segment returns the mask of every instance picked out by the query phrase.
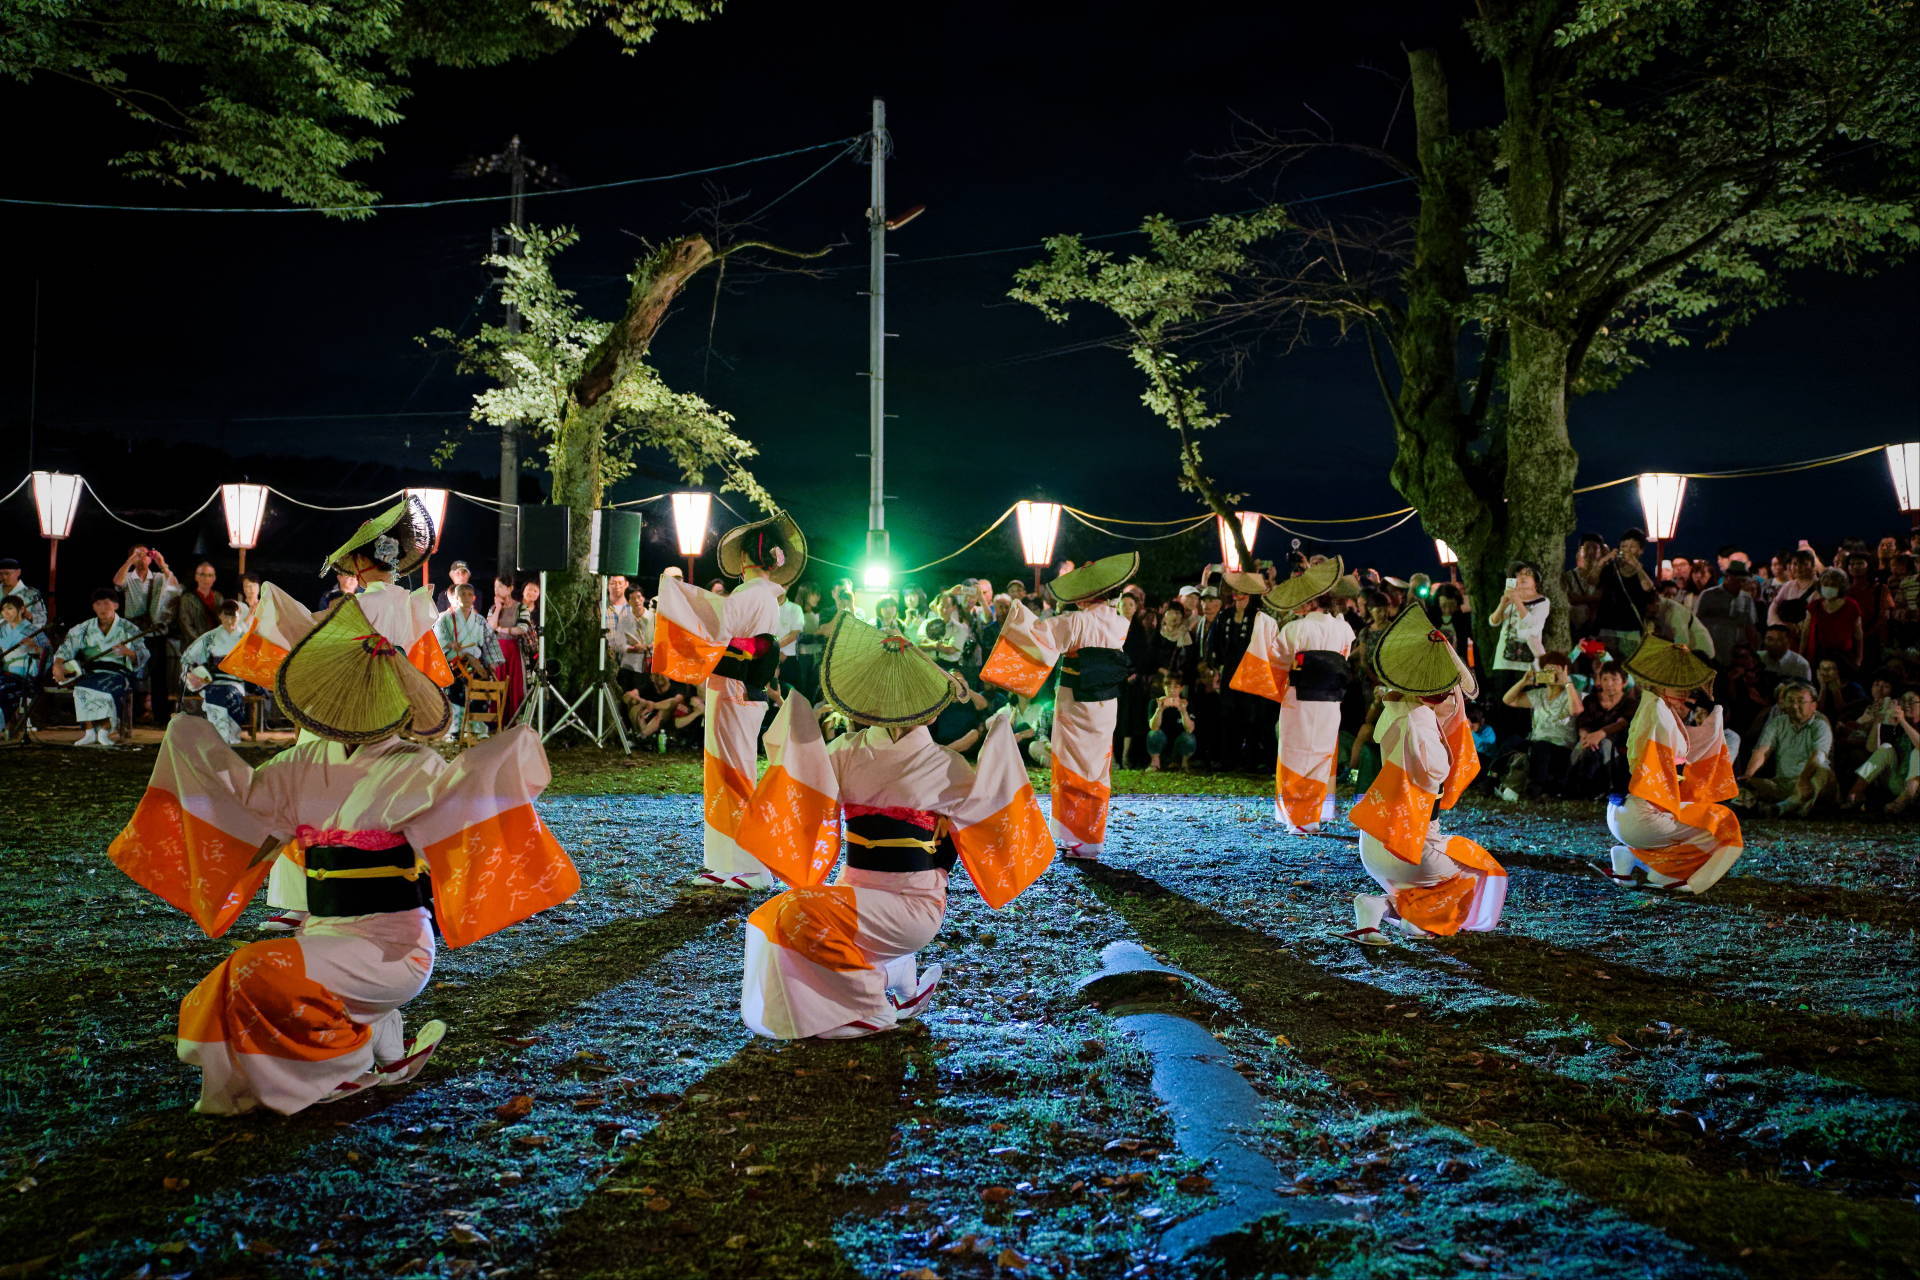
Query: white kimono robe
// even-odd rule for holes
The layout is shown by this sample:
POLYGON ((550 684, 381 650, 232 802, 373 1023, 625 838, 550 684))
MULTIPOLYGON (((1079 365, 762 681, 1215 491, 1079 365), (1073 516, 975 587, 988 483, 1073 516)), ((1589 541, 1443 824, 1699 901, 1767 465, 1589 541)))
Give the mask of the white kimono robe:
POLYGON ((117 615, 110 627, 103 629, 95 616, 69 630, 54 653, 55 661, 69 661, 87 654, 102 659, 102 663, 71 686, 76 716, 81 722, 107 721, 112 728, 118 725, 119 700, 125 694, 131 680, 143 670, 150 659, 146 640, 136 639, 141 627, 117 615), (111 651, 122 644, 133 650, 133 659, 111 651))
POLYGON ((1314 610, 1280 625, 1265 611, 1255 620, 1253 636, 1229 687, 1280 702, 1275 790, 1275 815, 1282 825, 1295 832, 1313 830, 1335 816, 1334 784, 1342 703, 1338 701, 1301 701, 1289 681, 1296 655, 1316 650, 1348 655, 1354 633, 1346 623, 1326 613, 1314 610))
MULTIPOLYGON (((1078 856, 1096 856, 1103 851, 1111 794, 1112 740, 1118 713, 1118 699, 1083 702, 1068 689, 1058 689, 1051 740, 1052 790, 1051 830, 1059 844, 1078 856)), ((1030 697, 1038 693, 1052 667, 1064 656, 1086 647, 1122 649, 1129 626, 1107 600, 1037 620, 1023 604, 1014 602, 993 653, 982 671, 982 680, 1030 697)))
MULTIPOLYGON (((290 842, 290 863, 301 868, 311 846, 394 847, 402 840, 430 879, 436 918, 448 945, 463 946, 570 897, 579 887, 578 873, 533 808, 550 776, 540 742, 530 729, 515 729, 467 752, 451 767, 428 747, 394 738, 355 748, 311 737, 251 770, 203 719, 176 716, 168 728, 148 791, 108 854, 134 880, 190 915, 212 937, 226 932, 257 889, 268 867, 255 853, 269 838, 290 842)), ((241 946, 181 1002, 178 1055, 204 1071, 198 1111, 234 1115, 262 1105, 285 1114, 298 1111, 405 1051, 400 1007, 426 986, 434 958, 433 926, 424 907, 359 916, 309 918, 297 933, 241 946)))
POLYGON ((1508 884, 1507 874, 1485 849, 1464 836, 1446 834, 1432 819, 1435 805, 1450 809, 1478 773, 1478 761, 1458 691, 1438 708, 1410 698, 1385 702, 1376 729, 1382 752, 1382 770, 1349 817, 1362 832, 1360 850, 1363 867, 1385 891, 1399 917, 1425 933, 1444 935, 1494 929, 1500 917, 1508 884))
POLYGON ((990 905, 998 909, 1029 886, 1051 862, 1054 849, 1004 711, 992 720, 976 772, 960 755, 934 743, 925 725, 912 728, 895 740, 888 730, 874 726, 824 744, 815 714, 803 695, 790 694, 767 738, 772 765, 755 790, 739 827, 739 841, 795 887, 765 902, 749 917, 742 996, 742 1020, 759 1035, 785 1039, 807 1037, 855 1024, 864 1032, 888 1030, 897 1020, 891 992, 904 1001, 918 983, 917 952, 935 936, 944 916, 949 872, 941 869, 894 872, 845 867, 834 884, 821 884, 841 853, 841 807, 851 815, 871 810, 925 832, 928 847, 946 838, 990 905))
POLYGON ((238 745, 241 740, 239 717, 244 714, 246 690, 243 681, 217 669, 220 661, 239 644, 243 634, 237 629, 229 631, 223 624, 203 633, 182 652, 180 661, 183 687, 201 696, 203 714, 228 745, 238 745))
POLYGON ((653 669, 684 683, 704 685, 704 865, 712 875, 757 886, 769 883, 767 867, 741 849, 735 837, 741 815, 755 787, 760 732, 769 704, 749 699, 743 682, 711 674, 733 639, 776 634, 783 588, 765 577, 747 581, 723 598, 668 575, 661 578, 653 669))

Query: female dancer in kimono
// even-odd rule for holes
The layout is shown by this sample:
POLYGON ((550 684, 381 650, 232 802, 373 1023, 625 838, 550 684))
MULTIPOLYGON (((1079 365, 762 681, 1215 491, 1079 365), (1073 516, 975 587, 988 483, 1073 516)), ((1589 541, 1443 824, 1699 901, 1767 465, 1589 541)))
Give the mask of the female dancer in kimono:
POLYGON ((1137 573, 1141 559, 1135 551, 1096 560, 1053 579, 1047 589, 1062 606, 1076 606, 1040 620, 1016 600, 980 678, 1031 699, 1039 693, 1056 661, 1061 664, 1051 743, 1052 785, 1051 832, 1068 858, 1097 858, 1104 849, 1111 790, 1112 747, 1120 692, 1131 664, 1123 649, 1129 624, 1113 607, 1111 597, 1137 573))
POLYGON ((756 1033, 775 1038, 856 1038, 890 1030, 925 1011, 941 974, 938 964, 919 971, 916 955, 936 934, 944 916, 949 873, 957 857, 991 906, 997 909, 1026 889, 1050 864, 1054 850, 1005 711, 993 717, 975 769, 956 753, 933 743, 927 726, 956 696, 955 681, 909 643, 843 613, 834 621, 822 661, 822 698, 860 728, 824 743, 815 711, 801 694, 790 693, 766 738, 772 765, 755 790, 739 827, 740 844, 794 887, 764 903, 748 919, 742 1001, 742 1020, 756 1033), (848 859, 835 884, 821 883, 839 858, 843 837, 848 859))
POLYGON ((704 869, 693 877, 694 885, 745 891, 768 887, 773 883, 767 868, 737 843, 737 826, 756 782, 759 737, 768 707, 763 691, 776 677, 780 656, 777 640, 780 608, 787 587, 803 572, 807 557, 805 536, 785 512, 733 529, 722 536, 716 552, 723 573, 743 580, 740 586, 723 596, 689 585, 674 574, 661 577, 652 668, 678 682, 704 687, 704 869))
POLYGON ((541 745, 530 729, 516 729, 468 752, 451 768, 418 740, 443 733, 450 713, 442 690, 411 665, 348 595, 277 666, 274 688, 279 708, 305 730, 301 744, 250 770, 204 718, 173 718, 148 788, 131 820, 109 848, 110 857, 129 877, 188 914, 210 937, 223 935, 258 889, 277 848, 306 883, 310 913, 290 936, 243 945, 207 975, 180 1005, 178 1056, 203 1070, 197 1111, 235 1115, 262 1106, 284 1114, 416 1076, 447 1029, 435 1020, 407 1039, 399 1010, 427 984, 434 960, 434 917, 449 946, 463 946, 570 897, 580 884, 573 866, 532 807, 549 776, 541 745))
MULTIPOLYGON (((1255 620, 1252 638, 1229 687, 1280 702, 1275 790, 1275 816, 1290 834, 1311 834, 1337 812, 1334 788, 1342 701, 1347 687, 1347 656, 1354 635, 1348 625, 1323 610, 1322 601, 1342 585, 1343 563, 1337 556, 1309 567, 1264 594, 1265 611, 1255 620)), ((1264 582, 1254 575, 1228 575, 1229 586, 1255 595, 1264 582)))
POLYGON ((1695 709, 1693 691, 1711 687, 1713 668, 1686 647, 1650 636, 1624 665, 1645 691, 1628 733, 1629 784, 1626 796, 1612 798, 1607 811, 1607 827, 1618 843, 1612 847, 1609 880, 1622 887, 1633 885, 1635 865, 1645 869, 1647 887, 1704 894, 1728 872, 1744 850, 1738 817, 1721 802, 1738 794, 1719 707, 1695 709))
MULTIPOLYGON (((410 497, 363 523, 350 539, 327 558, 321 573, 352 574, 363 584, 358 595, 337 597, 331 607, 337 610, 345 599, 353 599, 373 630, 404 655, 405 660, 441 690, 450 686, 454 677, 435 633, 437 614, 430 591, 423 587, 410 592, 393 584, 394 576, 412 571, 434 545, 432 519, 418 497, 410 497)), ((318 617, 270 582, 262 586, 259 602, 240 640, 220 662, 219 671, 265 688, 274 688, 279 667, 293 648, 315 629, 325 615, 318 617)), ((264 931, 296 930, 306 917, 308 881, 289 854, 275 863, 267 884, 267 902, 275 911, 257 927, 264 931)), ((295 759, 324 759, 328 749, 323 736, 303 729, 290 752, 295 759)))
POLYGON ((1382 924, 1409 938, 1489 930, 1497 926, 1506 895, 1507 874, 1485 849, 1464 836, 1446 834, 1433 820, 1434 807, 1451 808, 1479 771, 1463 699, 1475 692, 1475 682, 1444 633, 1433 628, 1419 602, 1411 602, 1386 629, 1371 655, 1375 674, 1386 690, 1376 734, 1381 746, 1382 770, 1349 818, 1361 831, 1361 862, 1385 895, 1358 894, 1353 900, 1355 928, 1341 936, 1366 945, 1387 945, 1382 924))

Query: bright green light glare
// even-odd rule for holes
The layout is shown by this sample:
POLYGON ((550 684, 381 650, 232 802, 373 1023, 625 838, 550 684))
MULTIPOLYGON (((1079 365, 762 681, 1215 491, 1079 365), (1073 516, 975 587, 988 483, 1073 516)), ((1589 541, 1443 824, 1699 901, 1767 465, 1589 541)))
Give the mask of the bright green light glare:
POLYGON ((865 565, 862 571, 862 582, 864 587, 884 589, 889 586, 891 578, 890 568, 883 562, 873 562, 865 565))

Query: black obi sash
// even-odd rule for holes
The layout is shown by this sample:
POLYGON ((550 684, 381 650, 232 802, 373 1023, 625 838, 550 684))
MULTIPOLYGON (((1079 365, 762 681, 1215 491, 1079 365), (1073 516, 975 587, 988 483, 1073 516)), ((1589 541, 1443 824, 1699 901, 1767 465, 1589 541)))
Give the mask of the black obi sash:
POLYGON ((1295 654, 1292 668, 1288 676, 1288 687, 1299 702, 1341 702, 1349 679, 1347 661, 1337 651, 1305 650, 1295 654))
POLYGON ((956 860, 956 851, 949 834, 942 833, 936 841, 934 831, 906 820, 881 813, 870 812, 847 816, 846 822, 847 866, 867 871, 907 874, 930 870, 950 871, 956 860), (911 841, 903 844, 881 843, 891 841, 911 841))
POLYGON ((758 690, 771 683, 777 674, 781 653, 773 635, 761 634, 750 637, 735 637, 731 639, 725 652, 713 670, 715 676, 738 680, 753 690, 758 690))
POLYGON ((406 911, 429 905, 430 892, 424 867, 415 872, 417 857, 410 845, 371 852, 347 846, 310 846, 305 853, 309 913, 314 916, 355 916, 406 911), (339 873, 392 868, 394 873, 375 877, 358 877, 339 873))
POLYGON ((1074 693, 1077 700, 1084 702, 1108 701, 1117 698, 1131 670, 1131 661, 1122 649, 1088 646, 1069 652, 1061 662, 1060 686, 1074 693))

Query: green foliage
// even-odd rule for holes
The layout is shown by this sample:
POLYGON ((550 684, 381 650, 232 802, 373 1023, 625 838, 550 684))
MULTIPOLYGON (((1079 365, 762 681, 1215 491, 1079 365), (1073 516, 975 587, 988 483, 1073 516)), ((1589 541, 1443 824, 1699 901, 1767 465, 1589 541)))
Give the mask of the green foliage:
MULTIPOLYGON (((484 374, 495 384, 475 396, 472 421, 494 427, 518 425, 543 448, 549 468, 557 470, 565 440, 562 427, 582 411, 574 401, 574 388, 590 357, 614 326, 586 315, 573 292, 560 286, 551 271, 554 257, 577 242, 578 234, 570 228, 524 228, 522 254, 490 256, 485 263, 501 273, 502 298, 519 311, 523 327, 517 333, 503 324, 488 325, 468 339, 440 329, 433 336, 450 344, 458 354, 462 371, 484 374)), ((601 482, 607 486, 631 473, 640 452, 655 449, 668 455, 690 484, 699 484, 710 467, 723 471, 722 488, 736 490, 766 508, 772 500, 741 462, 756 455, 754 446, 733 431, 733 417, 696 395, 670 389, 652 367, 637 359, 625 366, 626 374, 595 408, 605 415, 599 458, 601 482)), ((655 269, 653 254, 636 266, 632 279, 639 280, 655 269)), ((445 463, 459 441, 451 438, 439 448, 435 461, 445 463)))
POLYGON ((225 176, 297 203, 327 207, 348 216, 364 215, 378 195, 345 172, 382 148, 367 132, 399 121, 409 73, 420 64, 472 68, 552 52, 589 28, 603 29, 630 52, 650 40, 663 23, 700 21, 718 13, 725 0, 567 0, 404 3, 400 0, 119 0, 7 0, 0 8, 0 73, 22 83, 66 82, 106 96, 150 139, 113 161, 134 175, 176 184, 225 176))
POLYGON ((1010 297, 1036 307, 1050 322, 1065 323, 1075 304, 1085 304, 1120 321, 1125 333, 1111 344, 1126 352, 1146 381, 1141 402, 1180 435, 1180 488, 1201 495, 1215 511, 1240 499, 1238 494, 1216 494, 1204 467, 1196 433, 1217 427, 1227 416, 1212 410, 1199 384, 1204 363, 1184 353, 1184 345, 1196 329, 1220 320, 1254 263, 1248 248, 1292 225, 1283 210, 1277 207, 1246 215, 1216 215, 1189 232, 1165 215, 1153 215, 1141 225, 1149 250, 1123 259, 1105 251, 1089 249, 1079 235, 1053 236, 1044 242, 1050 257, 1019 270, 1010 297))

